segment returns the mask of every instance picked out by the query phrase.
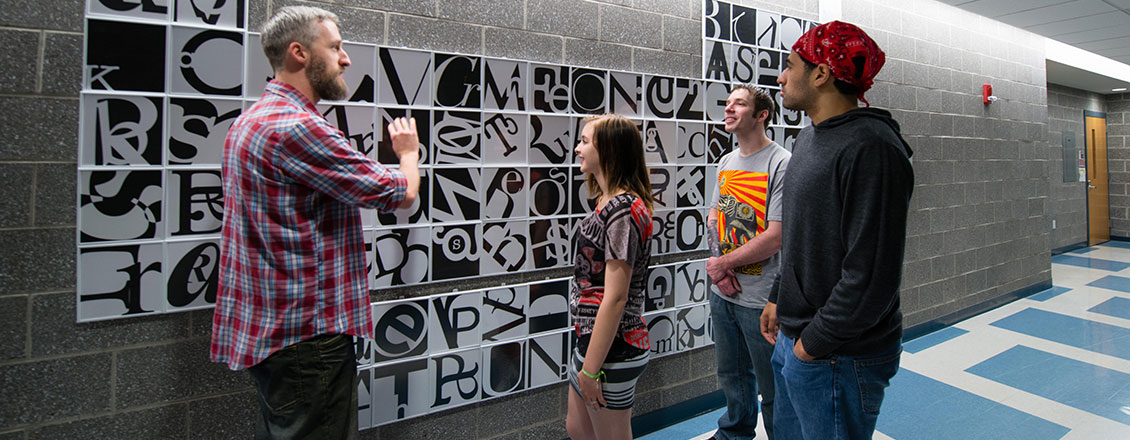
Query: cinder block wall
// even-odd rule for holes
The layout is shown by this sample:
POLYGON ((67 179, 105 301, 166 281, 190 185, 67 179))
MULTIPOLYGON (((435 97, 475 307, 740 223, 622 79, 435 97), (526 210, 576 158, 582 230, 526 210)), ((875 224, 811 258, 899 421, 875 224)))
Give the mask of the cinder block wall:
MULTIPOLYGON (((84 0, 9 0, 0 11, 0 39, 9 43, 0 70, 0 99, 6 123, 0 124, 0 180, 9 190, 0 203, 0 383, 7 401, 0 408, 0 439, 55 438, 248 438, 255 409, 254 393, 246 376, 207 361, 210 310, 86 324, 75 324, 75 180, 84 0)), ((888 52, 888 62, 869 98, 875 107, 892 108, 914 150, 917 178, 903 282, 903 305, 908 326, 1050 279, 1049 160, 1047 95, 1042 47, 1037 37, 931 0, 843 0, 844 19, 864 26, 888 52), (980 101, 980 84, 991 83, 1002 100, 986 108, 980 101)), ((343 0, 316 2, 249 0, 251 26, 256 29, 274 8, 285 4, 314 3, 340 14, 347 39, 390 45, 684 76, 701 74, 701 0, 529 0, 475 1, 343 0)), ((562 438, 566 387, 554 386, 362 432, 364 438, 562 438)), ((716 390, 713 351, 707 349, 656 359, 639 383, 638 415, 716 390)), ((817 19, 818 0, 740 2, 809 20, 817 19)), ((1126 147, 1125 132, 1110 119, 1111 148, 1126 147)))
MULTIPOLYGON (((1088 240, 1087 195, 1085 182, 1078 182, 1077 172, 1067 177, 1074 182, 1063 182, 1063 157, 1062 136, 1064 132, 1075 132, 1077 152, 1085 148, 1083 111, 1087 110, 1099 112, 1105 111, 1104 96, 1064 86, 1048 84, 1047 94, 1049 125, 1048 129, 1049 159, 1048 177, 1050 190, 1047 215, 1049 222, 1055 219, 1056 227, 1051 230, 1050 248, 1054 249, 1084 243, 1088 240)), ((1112 201, 1115 194, 1125 195, 1125 183, 1117 184, 1112 178, 1110 190, 1112 201)), ((1122 171, 1121 163, 1126 161, 1124 157, 1119 164, 1108 163, 1110 172, 1122 171)), ((1108 142, 1108 161, 1113 161, 1118 156, 1110 151, 1108 142)), ((1111 213, 1113 222, 1116 212, 1121 212, 1124 220, 1126 210, 1117 211, 1112 207, 1111 213)))
POLYGON ((1105 96, 1105 111, 1107 115, 1107 132, 1108 166, 1110 177, 1110 195, 1111 233, 1112 237, 1130 238, 1130 92, 1105 96))

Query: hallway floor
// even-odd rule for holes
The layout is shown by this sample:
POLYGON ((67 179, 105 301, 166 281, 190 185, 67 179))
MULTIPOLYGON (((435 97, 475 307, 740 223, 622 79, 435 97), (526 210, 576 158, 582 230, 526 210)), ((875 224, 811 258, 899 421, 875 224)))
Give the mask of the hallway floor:
MULTIPOLYGON (((875 439, 1020 439, 1027 440, 1068 439, 1073 440, 1130 439, 1130 242, 1112 242, 1052 257, 1053 287, 906 343, 899 373, 893 379, 882 408, 875 439)), ((709 439, 721 414, 720 409, 642 437, 647 440, 674 439, 709 439)), ((765 438, 759 426, 758 438, 765 438)))

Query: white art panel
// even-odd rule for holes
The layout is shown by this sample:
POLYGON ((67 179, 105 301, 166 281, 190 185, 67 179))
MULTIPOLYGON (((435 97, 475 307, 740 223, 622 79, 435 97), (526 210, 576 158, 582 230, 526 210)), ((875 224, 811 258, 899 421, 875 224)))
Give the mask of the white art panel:
POLYGON ((530 338, 527 343, 527 351, 525 373, 528 389, 554 384, 567 380, 568 363, 572 348, 572 331, 564 331, 530 338))
POLYGON ((380 134, 374 125, 375 113, 375 107, 363 105, 339 104, 321 104, 317 106, 318 112, 332 125, 337 128, 348 141, 352 148, 371 158, 376 156, 377 141, 380 134))
POLYGON ((363 430, 373 426, 372 419, 373 411, 372 407, 373 401, 372 387, 373 383, 373 368, 366 368, 357 370, 357 379, 358 383, 357 387, 358 403, 358 429, 363 430))
POLYGON ((481 329, 483 325, 480 309, 482 302, 482 292, 478 291, 471 292, 434 296, 429 301, 431 308, 429 331, 430 337, 429 352, 435 354, 478 346, 481 341, 481 329))
POLYGON ((170 238, 198 235, 219 234, 223 223, 223 193, 220 169, 168 169, 166 177, 167 193, 164 201, 168 212, 167 221, 168 234, 170 238))
MULTIPOLYGON (((231 28, 245 28, 245 0, 216 1, 212 0, 178 0, 175 5, 173 22, 184 24, 204 25, 231 28)), ((119 4, 124 2, 118 1, 119 4)))
POLYGON ((482 58, 475 56, 435 53, 435 62, 434 81, 435 85, 434 106, 444 108, 462 108, 477 109, 481 108, 482 58))
POLYGON ((518 111, 523 111, 527 110, 526 98, 527 94, 527 78, 529 67, 527 62, 487 58, 484 63, 483 108, 491 110, 518 111))
POLYGON ((168 68, 171 75, 170 93, 229 96, 242 96, 243 72, 244 33, 237 31, 230 31, 173 26, 171 32, 172 45, 168 68))
POLYGON ((528 286, 528 333, 532 335, 552 331, 558 331, 570 328, 569 297, 571 286, 569 278, 551 281, 534 283, 528 286))
POLYGON ((420 358, 401 362, 381 364, 372 369, 372 385, 370 389, 372 397, 372 426, 378 426, 392 422, 425 414, 430 410, 435 399, 435 376, 429 366, 429 358, 420 358))
POLYGON ((77 315, 79 321, 87 321, 164 312, 164 296, 162 262, 163 244, 157 243, 84 248, 79 249, 78 263, 80 286, 78 293, 77 315))
POLYGON ((431 231, 429 227, 396 228, 377 230, 374 235, 374 265, 370 285, 371 289, 386 287, 417 284, 428 280, 431 243, 431 231))
MULTIPOLYGON (((681 352, 706 346, 708 342, 707 336, 708 332, 707 317, 709 313, 705 305, 698 305, 675 310, 676 330, 676 351, 681 352)), ((754 335, 754 337, 760 337, 760 335, 754 335)))
POLYGON ((428 349, 429 308, 427 299, 407 300, 372 304, 374 332, 373 347, 373 359, 375 364, 425 355, 428 349))
POLYGON ((377 72, 376 67, 376 45, 347 42, 342 45, 352 62, 341 77, 346 83, 348 94, 346 101, 358 103, 371 103, 375 102, 377 72))
POLYGON ((126 1, 120 0, 88 0, 89 13, 94 14, 103 14, 140 19, 160 21, 168 21, 169 7, 173 0, 126 1))
POLYGON ((217 167, 221 165, 226 135, 236 118, 241 114, 242 101, 230 100, 173 97, 169 99, 168 114, 168 124, 167 165, 209 165, 217 167))
POLYGON ((705 129, 705 125, 701 123, 689 123, 679 122, 676 129, 678 155, 675 162, 680 165, 704 165, 708 146, 705 129))
POLYGON ((80 166, 131 166, 162 165, 162 155, 163 122, 164 108, 163 99, 159 97, 119 95, 82 94, 83 119, 80 152, 80 166))
POLYGON ((531 64, 529 88, 530 94, 530 106, 532 111, 548 113, 568 113, 570 109, 570 92, 569 88, 570 78, 568 66, 537 64, 531 64))
POLYGON ((529 285, 520 285, 518 286, 504 286, 485 290, 482 297, 481 314, 482 320, 481 329, 483 342, 495 342, 526 337, 529 333, 527 315, 529 304, 529 285))
POLYGON ((481 141, 483 164, 508 164, 523 165, 527 163, 527 131, 529 127, 529 116, 525 114, 507 113, 483 113, 482 134, 481 141))
POLYGON ((521 272, 527 269, 529 240, 526 220, 512 221, 484 222, 482 236, 482 251, 480 261, 480 275, 511 273, 521 272))
POLYGON ((675 306, 681 307, 695 303, 707 302, 710 291, 708 287, 705 267, 706 265, 705 260, 693 261, 695 262, 681 263, 674 266, 675 289, 675 306))
POLYGON ((432 104, 432 54, 427 52, 380 47, 378 51, 378 60, 379 66, 377 91, 379 104, 426 106, 432 104))
POLYGON ((570 219, 566 218, 550 218, 529 221, 530 235, 530 269, 543 269, 566 266, 571 258, 569 254, 571 231, 570 219))
POLYGON ((275 76, 272 68, 262 49, 261 40, 261 35, 257 33, 248 33, 245 46, 246 50, 245 66, 246 76, 244 91, 244 97, 248 98, 257 99, 261 96, 267 83, 275 76))
POLYGON ((163 191, 162 174, 160 170, 144 171, 79 171, 79 203, 78 218, 80 243, 92 243, 110 241, 156 239, 163 236, 162 205, 163 191))
POLYGON ((609 73, 609 106, 610 112, 620 114, 629 118, 633 118, 642 116, 642 106, 641 108, 643 85, 643 75, 635 73, 619 72, 614 72, 609 73))
POLYGON ((510 219, 523 217, 528 213, 527 190, 528 185, 527 168, 501 167, 485 167, 483 170, 482 181, 484 189, 482 212, 484 219, 510 219))
POLYGON ((483 372, 482 356, 480 347, 472 349, 433 356, 428 359, 428 370, 430 379, 434 380, 433 387, 434 392, 430 404, 430 411, 435 411, 452 408, 481 400, 483 372))
POLYGON ((651 356, 656 357, 660 357, 677 352, 677 326, 674 309, 666 311, 644 314, 643 318, 648 328, 651 350, 651 356))

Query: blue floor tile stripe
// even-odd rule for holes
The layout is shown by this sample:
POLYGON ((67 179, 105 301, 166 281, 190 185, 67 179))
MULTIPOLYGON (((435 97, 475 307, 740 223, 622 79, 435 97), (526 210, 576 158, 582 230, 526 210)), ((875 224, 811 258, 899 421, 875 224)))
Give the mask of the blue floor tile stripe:
MULTIPOLYGON (((1023 346, 1015 346, 998 355, 967 369, 969 373, 1073 407, 1130 426, 1130 374, 1083 362, 1023 346)), ((1018 437, 998 437, 1003 438, 1022 438, 1018 437)))
POLYGON ((725 407, 687 420, 639 438, 638 440, 657 440, 680 439, 690 439, 715 430, 717 429, 717 421, 725 411, 725 407))
POLYGON ((1086 257, 1065 254, 1061 254, 1051 258, 1052 263, 1069 265, 1088 268, 1104 270, 1115 272, 1123 270, 1130 267, 1130 263, 1086 257))
POLYGON ((967 333, 969 331, 953 327, 948 327, 943 329, 904 343, 903 350, 909 353, 917 353, 921 351, 932 347, 967 333))
POLYGON ((1130 299, 1119 297, 1114 297, 1089 309, 1088 311, 1106 315, 1130 320, 1130 299))
POLYGON ((1089 286, 1098 287, 1113 290, 1130 293, 1130 278, 1111 275, 1109 275, 1089 283, 1086 285, 1089 286))
POLYGON ((1098 248, 1094 247, 1086 247, 1088 248, 1084 248, 1068 252, 1066 253, 1073 254, 1084 254, 1092 252, 1096 250, 1098 248))
POLYGON ((992 323, 990 325, 1051 341, 1124 359, 1130 360, 1130 328, 1121 327, 1032 308, 1028 308, 992 323))
POLYGON ((1032 295, 1027 298, 1029 299, 1042 302, 1053 298, 1067 292, 1071 291, 1072 289, 1064 287, 1056 286, 1051 287, 1053 288, 1032 295))
POLYGON ((1130 242, 1118 241, 1114 241, 1112 240, 1097 246, 1106 247, 1111 247, 1123 249, 1130 249, 1130 242))
POLYGON ((975 440, 1020 439, 1031 440, 1060 439, 1069 432, 1068 428, 902 368, 892 380, 887 392, 877 424, 877 430, 897 440, 936 439, 964 439, 975 440))

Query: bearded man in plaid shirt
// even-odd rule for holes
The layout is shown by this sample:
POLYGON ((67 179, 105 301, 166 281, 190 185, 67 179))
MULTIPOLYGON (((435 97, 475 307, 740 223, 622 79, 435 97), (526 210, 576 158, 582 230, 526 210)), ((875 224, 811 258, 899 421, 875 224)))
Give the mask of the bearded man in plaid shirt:
POLYGON ((262 47, 275 73, 260 99, 237 119, 226 138, 223 163, 224 209, 217 302, 214 314, 211 359, 235 370, 248 369, 256 384, 261 415, 256 427, 256 438, 355 438, 357 434, 356 360, 351 335, 371 337, 372 331, 360 207, 387 211, 412 206, 419 188, 419 143, 414 119, 397 118, 388 126, 393 148, 400 161, 399 169, 388 169, 355 150, 341 132, 326 121, 314 106, 322 99, 342 100, 348 91, 341 76, 350 61, 343 48, 336 15, 311 6, 282 8, 262 27, 262 47))

